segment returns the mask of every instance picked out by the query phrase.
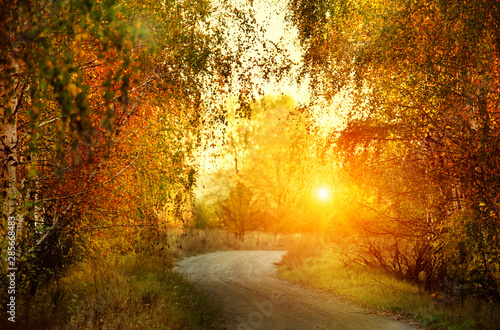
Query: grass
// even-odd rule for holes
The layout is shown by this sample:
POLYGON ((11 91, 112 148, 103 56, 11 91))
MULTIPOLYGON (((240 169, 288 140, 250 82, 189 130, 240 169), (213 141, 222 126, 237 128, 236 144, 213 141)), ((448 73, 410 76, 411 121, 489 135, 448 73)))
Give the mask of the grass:
MULTIPOLYGON (((38 289, 34 297, 30 299, 29 318, 25 308, 21 308, 16 318, 18 328, 41 329, 128 329, 134 328, 145 329, 217 329, 220 317, 220 312, 214 303, 194 286, 172 271, 175 261, 187 255, 222 250, 269 250, 284 249, 285 244, 289 244, 295 236, 254 232, 247 233, 243 241, 236 239, 234 235, 220 230, 192 230, 185 232, 181 230, 170 228, 162 241, 151 244, 147 252, 128 253, 124 255, 112 252, 108 249, 102 253, 97 250, 94 256, 79 264, 59 281, 38 289)), ((2 329, 13 325, 10 323, 5 326, 0 324, 2 329)))
POLYGON ((58 283, 54 283, 39 290, 32 303, 31 316, 23 328, 44 329, 127 329, 131 328, 150 329, 216 329, 219 313, 210 300, 193 286, 171 270, 171 259, 160 255, 151 255, 130 254, 123 256, 109 256, 105 258, 95 258, 82 263, 58 283))
POLYGON ((279 277, 313 287, 329 291, 346 300, 362 306, 378 313, 389 314, 399 319, 413 320, 423 327, 434 329, 498 329, 500 325, 500 306, 494 303, 471 299, 466 300, 463 306, 458 302, 451 304, 446 304, 432 295, 415 285, 395 278, 378 269, 372 269, 349 263, 338 250, 320 250, 318 246, 321 246, 319 242, 312 243, 295 244, 284 258, 278 272, 279 277), (311 250, 307 247, 311 245, 315 246, 311 250))

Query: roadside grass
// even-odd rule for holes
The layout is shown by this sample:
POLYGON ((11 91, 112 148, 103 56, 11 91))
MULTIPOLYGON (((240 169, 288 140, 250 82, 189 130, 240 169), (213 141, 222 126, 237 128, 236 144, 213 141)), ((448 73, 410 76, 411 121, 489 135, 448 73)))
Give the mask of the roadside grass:
MULTIPOLYGON (((31 302, 30 316, 27 322, 19 325, 23 328, 40 329, 126 329, 132 328, 147 329, 217 329, 216 325, 220 314, 216 307, 206 296, 176 273, 171 270, 173 260, 170 255, 156 255, 132 254, 122 255, 110 255, 106 257, 95 257, 80 264, 61 280, 39 290, 31 302)), ((20 322, 27 315, 20 315, 20 322)))
POLYGON ((432 295, 415 285, 395 278, 378 269, 372 269, 348 262, 339 251, 331 249, 318 252, 318 246, 306 253, 307 247, 298 244, 285 255, 278 271, 278 276, 284 279, 329 291, 348 301, 353 302, 375 312, 383 314, 389 314, 398 319, 413 320, 423 327, 434 329, 498 329, 500 324, 500 306, 494 303, 471 299, 466 300, 462 306, 460 302, 448 303, 432 295))
POLYGON ((194 286, 171 269, 177 260, 188 255, 225 250, 283 250, 298 236, 255 232, 247 233, 243 241, 237 239, 233 234, 220 230, 184 230, 172 228, 162 230, 162 241, 150 244, 146 251, 121 254, 116 253, 110 248, 95 251, 93 255, 73 268, 62 279, 47 286, 39 288, 34 296, 29 299, 29 311, 22 305, 17 318, 19 328, 40 329, 126 329, 132 328, 149 329, 217 329, 220 312, 214 303, 194 286))

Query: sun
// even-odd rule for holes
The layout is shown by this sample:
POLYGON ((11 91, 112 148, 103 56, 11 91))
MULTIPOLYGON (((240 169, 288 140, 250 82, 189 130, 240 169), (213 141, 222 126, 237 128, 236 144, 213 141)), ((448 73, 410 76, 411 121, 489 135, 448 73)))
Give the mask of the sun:
POLYGON ((322 187, 318 189, 317 194, 318 198, 324 201, 328 200, 330 196, 330 190, 326 187, 322 187))

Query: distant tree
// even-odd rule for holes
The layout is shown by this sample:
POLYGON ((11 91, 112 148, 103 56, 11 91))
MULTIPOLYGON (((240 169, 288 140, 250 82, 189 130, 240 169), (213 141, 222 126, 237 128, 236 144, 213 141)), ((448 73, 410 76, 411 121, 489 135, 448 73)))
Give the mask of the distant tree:
POLYGON ((305 142, 307 135, 311 146, 314 136, 307 131, 307 120, 296 111, 293 99, 288 96, 265 96, 260 101, 250 103, 252 119, 244 118, 236 114, 234 106, 228 109, 229 116, 224 138, 224 146, 220 149, 219 169, 206 176, 210 183, 204 185, 208 187, 201 202, 205 205, 220 205, 227 198, 233 186, 242 183, 251 190, 255 200, 255 208, 260 210, 262 229, 276 232, 301 230, 306 227, 315 227, 314 220, 299 215, 308 213, 298 209, 311 207, 303 201, 310 196, 311 185, 318 173, 324 168, 318 163, 313 166, 310 165, 317 156, 318 149, 311 148, 307 153, 303 153, 297 145, 305 142))
POLYGON ((247 187, 241 182, 237 182, 235 187, 231 188, 229 195, 225 200, 223 200, 217 213, 220 218, 223 225, 227 230, 234 232, 236 237, 241 240, 243 240, 246 231, 248 231, 260 229, 262 222, 262 213, 258 207, 258 202, 254 194, 251 189, 247 187))

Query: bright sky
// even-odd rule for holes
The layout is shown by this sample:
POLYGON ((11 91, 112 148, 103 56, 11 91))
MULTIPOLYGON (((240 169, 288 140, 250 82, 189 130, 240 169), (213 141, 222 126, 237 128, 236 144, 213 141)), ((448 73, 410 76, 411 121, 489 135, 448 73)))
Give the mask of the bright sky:
POLYGON ((329 199, 330 195, 330 190, 326 187, 322 187, 318 189, 316 193, 317 193, 318 198, 323 201, 327 201, 329 199))
MULTIPOLYGON (((254 8, 256 11, 256 18, 257 22, 266 28, 266 38, 271 41, 285 48, 289 53, 292 60, 297 63, 301 62, 302 50, 298 40, 298 32, 296 28, 292 26, 288 26, 285 21, 286 6, 286 2, 275 0, 259 0, 254 2, 254 8)), ((349 90, 344 90, 337 95, 331 104, 327 105, 318 106, 314 109, 316 114, 317 123, 322 129, 321 134, 325 135, 332 130, 340 128, 343 122, 343 117, 346 116, 346 110, 352 106, 351 94, 349 90)), ((278 94, 283 93, 292 96, 297 103, 307 104, 310 100, 310 95, 308 91, 308 81, 303 81, 302 85, 298 85, 293 74, 297 74, 298 68, 298 64, 293 70, 289 79, 278 83, 274 82, 266 84, 264 88, 265 94, 278 94)))
MULTIPOLYGON (((233 0, 227 4, 219 3, 217 13, 214 17, 215 21, 224 20, 224 23, 229 29, 226 36, 229 44, 233 43, 233 49, 236 50, 238 42, 244 40, 245 36, 241 34, 241 30, 237 22, 225 18, 232 17, 232 8, 236 7, 244 13, 250 9, 255 12, 256 25, 265 31, 264 37, 268 42, 268 50, 272 48, 271 42, 286 50, 289 54, 289 58, 295 62, 300 63, 302 53, 298 41, 297 36, 298 32, 296 28, 288 25, 285 21, 285 17, 287 2, 276 0, 256 0, 252 1, 244 0, 233 0)), ((263 87, 264 94, 278 94, 282 93, 290 95, 299 103, 308 101, 309 97, 306 84, 298 86, 292 74, 288 81, 272 82, 265 84, 261 78, 264 73, 257 67, 251 67, 250 60, 251 58, 263 60, 266 52, 259 43, 256 45, 249 45, 254 48, 247 50, 247 55, 242 58, 243 66, 240 72, 249 72, 243 70, 249 70, 252 75, 252 79, 255 84, 263 87)), ((285 55, 279 54, 277 57, 278 60, 285 55)), ((239 84, 236 79, 232 83, 239 84)), ((293 69, 297 70, 298 66, 293 69)))
MULTIPOLYGON (((285 23, 286 2, 277 0, 254 0, 253 7, 256 13, 256 20, 258 25, 264 27, 265 31, 265 38, 280 46, 288 51, 292 60, 300 64, 302 52, 298 42, 298 32, 296 28, 285 23)), ((257 70, 252 70, 254 82, 263 86, 264 93, 269 95, 284 94, 292 96, 297 103, 302 103, 307 104, 310 99, 308 91, 307 80, 300 85, 297 84, 292 71, 292 75, 284 81, 266 83, 260 78, 262 73, 257 70)), ((344 112, 341 110, 349 106, 349 97, 343 95, 330 106, 326 107, 319 107, 315 110, 317 114, 318 125, 323 128, 323 134, 326 134, 334 128, 339 126, 340 118, 338 114, 344 112)), ((211 172, 217 169, 217 160, 212 157, 217 147, 202 152, 201 158, 202 172, 211 172)), ((247 6, 250 2, 247 0, 231 1, 232 6, 241 3, 241 7, 247 6)), ((234 30, 229 31, 229 38, 233 39, 237 38, 238 29, 235 25, 234 30), (234 31, 232 36, 230 31, 234 31)), ((260 49, 253 49, 249 51, 249 57, 258 55, 260 49)), ((298 71, 298 65, 292 70, 298 71)), ((227 9, 226 6, 222 6, 223 10, 227 9)), ((225 22, 230 26, 232 22, 225 22)))
MULTIPOLYGON (((302 52, 300 45, 298 43, 298 32, 296 28, 291 26, 287 26, 285 19, 286 7, 286 2, 278 1, 261 0, 253 3, 257 13, 256 18, 257 22, 266 28, 266 38, 284 48, 288 51, 292 60, 297 63, 300 63, 302 52)), ((298 85, 293 78, 287 81, 283 81, 279 83, 273 83, 267 84, 264 90, 266 94, 276 94, 283 93, 291 96, 299 103, 306 103, 309 99, 309 95, 307 91, 307 81, 300 85, 298 85)))

